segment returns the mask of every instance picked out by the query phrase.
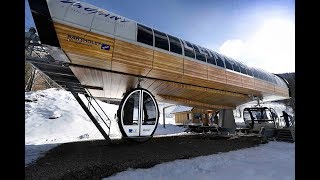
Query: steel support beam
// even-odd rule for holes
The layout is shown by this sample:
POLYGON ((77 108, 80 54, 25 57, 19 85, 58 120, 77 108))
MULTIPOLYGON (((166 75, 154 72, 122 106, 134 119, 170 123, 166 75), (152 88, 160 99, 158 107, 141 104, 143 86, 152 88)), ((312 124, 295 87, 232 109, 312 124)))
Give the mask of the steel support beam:
POLYGON ((80 105, 89 117, 100 132, 103 136, 108 142, 111 142, 111 140, 107 134, 104 130, 100 125, 98 122, 87 107, 86 106, 79 96, 78 95, 74 90, 72 86, 67 85, 68 88, 76 99, 80 105))
POLYGON ((168 107, 176 106, 174 105, 168 105, 170 106, 163 107, 163 126, 165 129, 165 109, 170 108, 168 107))

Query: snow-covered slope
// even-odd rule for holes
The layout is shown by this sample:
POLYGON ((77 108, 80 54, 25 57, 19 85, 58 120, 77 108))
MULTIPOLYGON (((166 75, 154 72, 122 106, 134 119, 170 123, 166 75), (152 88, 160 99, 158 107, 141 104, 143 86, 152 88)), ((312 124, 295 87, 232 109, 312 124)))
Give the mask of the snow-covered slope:
MULTIPOLYGON (((103 137, 94 125, 90 119, 69 91, 53 88, 34 92, 26 92, 25 95, 26 102, 25 103, 25 144, 28 145, 48 144, 55 143, 61 143, 93 139, 103 139, 103 137)), ((121 138, 121 134, 117 123, 115 119, 115 116, 118 106, 102 102, 98 100, 99 105, 100 105, 112 121, 111 123, 110 138, 115 139, 121 138)), ((160 135, 184 132, 185 128, 179 127, 174 125, 174 120, 171 118, 166 118, 166 128, 163 128, 162 119, 162 114, 160 114, 159 124, 155 133, 155 135, 160 135)), ((79 96, 86 102, 86 98, 82 95, 79 96)), ((163 111, 160 108, 160 113, 163 111)))
MULTIPOLYGON (((75 99, 69 91, 54 88, 33 92, 25 92, 25 164, 28 164, 45 154, 50 149, 62 143, 95 139, 104 139, 93 123, 75 99)), ((102 107, 111 120, 110 139, 118 139, 122 137, 117 123, 115 119, 115 116, 118 106, 102 102, 98 100, 99 105, 102 107)), ((160 114, 160 120, 155 135, 165 135, 184 132, 185 128, 179 127, 174 125, 174 120, 171 118, 166 118, 166 128, 163 128, 162 119, 162 114, 160 114)), ((84 96, 80 95, 83 101, 87 102, 84 96)), ((160 109, 160 113, 162 113, 162 109, 160 109)))
POLYGON ((295 144, 280 142, 270 142, 267 144, 261 145, 257 147, 250 148, 234 151, 206 156, 203 156, 185 160, 178 160, 171 162, 156 165, 152 168, 144 169, 129 169, 126 171, 118 173, 104 180, 119 180, 123 179, 138 180, 147 180, 151 179, 156 180, 164 179, 187 180, 199 179, 204 180, 209 180, 213 179, 222 180, 235 180, 233 179, 242 180, 291 180, 295 179, 295 144))
MULTIPOLYGON (((90 139, 103 139, 103 137, 94 125, 90 119, 75 99, 70 92, 58 89, 48 89, 46 90, 31 92, 26 92, 25 97, 26 101, 32 101, 30 102, 25 102, 25 144, 41 144, 60 143, 90 139)), ((100 102, 99 104, 106 110, 106 114, 112 119, 110 138, 120 138, 121 136, 117 123, 113 118, 118 106, 100 102)), ((84 100, 86 100, 84 96, 79 96, 84 100)))

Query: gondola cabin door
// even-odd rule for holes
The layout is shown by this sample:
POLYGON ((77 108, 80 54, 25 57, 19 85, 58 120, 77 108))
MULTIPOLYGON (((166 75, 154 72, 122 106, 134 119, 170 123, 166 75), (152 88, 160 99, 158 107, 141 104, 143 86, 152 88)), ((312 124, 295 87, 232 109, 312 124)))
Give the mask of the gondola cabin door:
POLYGON ((134 139, 138 139, 141 137, 149 137, 151 138, 154 133, 158 123, 159 115, 158 106, 156 101, 150 92, 146 90, 141 88, 137 88, 127 93, 123 99, 119 107, 118 112, 118 120, 119 127, 123 136, 134 139))

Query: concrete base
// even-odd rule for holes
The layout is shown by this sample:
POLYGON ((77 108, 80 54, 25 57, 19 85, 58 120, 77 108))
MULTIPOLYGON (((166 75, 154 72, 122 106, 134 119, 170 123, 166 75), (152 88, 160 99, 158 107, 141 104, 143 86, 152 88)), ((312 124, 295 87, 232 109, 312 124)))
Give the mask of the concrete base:
POLYGON ((229 110, 228 108, 228 110, 224 109, 225 110, 220 110, 219 113, 219 118, 218 123, 219 127, 226 128, 228 129, 229 133, 233 134, 235 133, 236 125, 233 113, 233 110, 229 110))

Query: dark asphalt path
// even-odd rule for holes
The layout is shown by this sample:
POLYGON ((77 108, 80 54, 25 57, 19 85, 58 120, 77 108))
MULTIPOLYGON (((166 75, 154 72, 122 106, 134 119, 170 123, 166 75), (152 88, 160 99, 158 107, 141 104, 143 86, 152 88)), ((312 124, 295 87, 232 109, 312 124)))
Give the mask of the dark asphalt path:
POLYGON ((141 144, 131 143, 124 141, 114 141, 114 143, 108 145, 104 140, 69 143, 63 144, 51 150, 43 157, 37 160, 36 163, 30 165, 25 168, 25 179, 30 179, 34 180, 39 179, 100 179, 103 177, 107 177, 130 168, 148 168, 160 163, 171 161, 178 159, 186 159, 201 156, 214 154, 220 152, 226 152, 234 150, 256 146, 265 142, 260 136, 244 136, 228 138, 220 138, 210 135, 188 135, 186 136, 158 137, 141 144))

